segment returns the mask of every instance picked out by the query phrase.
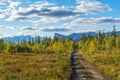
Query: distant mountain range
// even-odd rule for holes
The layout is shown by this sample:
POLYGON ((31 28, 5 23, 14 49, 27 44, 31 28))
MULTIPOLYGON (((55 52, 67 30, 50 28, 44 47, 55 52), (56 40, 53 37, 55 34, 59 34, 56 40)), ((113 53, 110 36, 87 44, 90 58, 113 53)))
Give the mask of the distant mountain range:
POLYGON ((55 34, 56 37, 61 38, 66 38, 64 39, 72 38, 75 42, 79 41, 82 37, 83 34, 86 34, 87 37, 89 33, 91 36, 95 36, 99 33, 91 32, 87 32, 85 33, 73 33, 69 35, 64 35, 56 33, 55 34))
POLYGON ((59 38, 66 38, 64 39, 72 38, 75 42, 79 41, 82 37, 83 34, 86 34, 87 37, 89 33, 91 36, 97 36, 98 33, 92 32, 87 32, 85 33, 73 33, 69 35, 65 36, 67 35, 63 35, 56 33, 55 32, 55 36, 57 36, 59 38))
MULTIPOLYGON (((54 35, 59 38, 65 38, 66 39, 71 38, 76 42, 80 40, 83 34, 86 34, 87 37, 89 33, 91 36, 97 36, 99 34, 95 32, 87 32, 85 33, 73 33, 69 35, 64 35, 56 33, 54 35)), ((29 39, 31 39, 35 40, 35 37, 33 37, 28 35, 26 36, 21 36, 9 37, 3 38, 5 42, 7 40, 12 42, 16 42, 23 41, 24 40, 29 41, 29 39)), ((44 37, 40 37, 40 40, 44 40, 44 37)), ((115 32, 119 35, 120 35, 120 31, 115 32)), ((107 35, 111 33, 112 32, 107 33, 109 32, 105 33, 105 35, 107 35)))
MULTIPOLYGON (((32 40, 32 38, 35 42, 35 37, 29 36, 31 35, 27 35, 25 36, 20 36, 8 37, 3 38, 5 42, 6 41, 15 42, 16 43, 21 42, 25 40, 26 41, 32 40)), ((43 40, 44 38, 45 37, 40 37, 40 40, 43 40)))
MULTIPOLYGON (((71 38, 76 42, 77 42, 81 39, 83 34, 85 34, 87 37, 90 33, 90 36, 97 36, 99 34, 95 32, 87 32, 85 33, 73 33, 69 35, 64 35, 56 33, 55 34, 56 37, 61 38, 65 38, 66 39, 71 38)), ((110 32, 107 32, 103 34, 108 35, 112 33, 110 32)), ((117 31, 116 34, 120 35, 120 31, 117 31)))

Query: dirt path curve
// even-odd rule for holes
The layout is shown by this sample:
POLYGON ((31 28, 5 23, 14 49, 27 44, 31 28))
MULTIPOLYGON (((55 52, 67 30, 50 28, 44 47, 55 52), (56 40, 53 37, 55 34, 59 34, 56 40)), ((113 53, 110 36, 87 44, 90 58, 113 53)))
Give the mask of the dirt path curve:
POLYGON ((104 78, 104 77, 96 71, 94 67, 90 64, 76 51, 72 53, 71 58, 72 72, 71 76, 71 80, 107 80, 105 79, 104 78))

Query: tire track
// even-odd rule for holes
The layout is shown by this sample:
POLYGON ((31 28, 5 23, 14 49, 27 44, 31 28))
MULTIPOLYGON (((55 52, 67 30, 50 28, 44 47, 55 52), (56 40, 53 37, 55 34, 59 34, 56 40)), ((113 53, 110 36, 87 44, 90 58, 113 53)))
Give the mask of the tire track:
POLYGON ((97 72, 95 68, 90 64, 76 51, 72 53, 71 56, 71 61, 72 69, 71 80, 108 80, 104 78, 101 74, 97 72))

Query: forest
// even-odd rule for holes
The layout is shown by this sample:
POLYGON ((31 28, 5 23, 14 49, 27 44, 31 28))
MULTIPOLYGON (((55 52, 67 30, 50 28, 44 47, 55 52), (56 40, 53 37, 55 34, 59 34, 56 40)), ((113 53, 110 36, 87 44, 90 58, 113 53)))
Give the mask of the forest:
POLYGON ((80 54, 82 54, 85 59, 86 59, 92 64, 98 68, 100 72, 104 74, 104 75, 109 77, 113 80, 120 80, 120 35, 117 35, 115 28, 115 27, 114 25, 113 30, 109 35, 104 35, 106 34, 102 33, 99 31, 98 35, 94 37, 92 37, 89 35, 86 37, 84 33, 83 36, 81 40, 77 43, 79 50, 80 54))
POLYGON ((49 38, 46 37, 43 41, 41 41, 39 36, 37 36, 35 40, 31 39, 28 41, 25 40, 21 42, 16 43, 8 41, 2 41, 4 40, 0 39, 0 80, 34 80, 32 79, 38 80, 42 79, 46 80, 50 79, 55 80, 69 80, 70 78, 71 70, 70 55, 73 50, 74 52, 74 49, 77 49, 82 56, 92 64, 96 67, 97 67, 99 71, 105 75, 105 76, 110 78, 113 80, 120 80, 120 35, 116 34, 115 26, 113 27, 113 31, 107 35, 99 31, 98 35, 94 36, 91 36, 90 33, 87 37, 84 33, 82 36, 81 40, 78 42, 77 43, 75 42, 70 38, 66 40, 67 39, 61 38, 57 38, 55 35, 53 39, 49 38))
POLYGON ((73 49, 73 44, 74 44, 72 40, 72 39, 67 40, 63 39, 60 39, 55 36, 53 39, 47 37, 42 41, 41 41, 39 36, 37 36, 36 35, 35 40, 30 38, 29 41, 24 40, 20 42, 16 43, 12 42, 8 40, 4 41, 1 39, 0 40, 0 53, 12 53, 10 54, 19 53, 36 53, 34 54, 43 53, 68 53, 72 51, 73 49))

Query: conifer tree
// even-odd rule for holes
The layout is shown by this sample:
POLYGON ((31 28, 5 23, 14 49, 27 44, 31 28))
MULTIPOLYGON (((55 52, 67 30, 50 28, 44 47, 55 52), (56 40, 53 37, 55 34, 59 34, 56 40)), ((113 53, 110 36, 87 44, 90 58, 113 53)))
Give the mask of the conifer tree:
POLYGON ((1 54, 4 50, 5 45, 3 39, 0 39, 0 52, 1 54))

